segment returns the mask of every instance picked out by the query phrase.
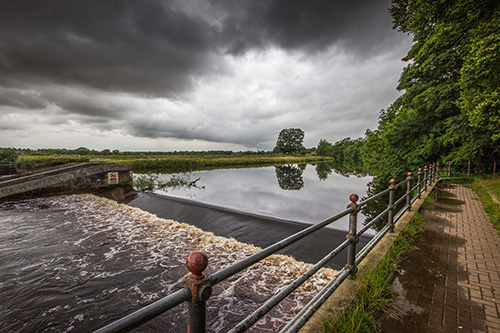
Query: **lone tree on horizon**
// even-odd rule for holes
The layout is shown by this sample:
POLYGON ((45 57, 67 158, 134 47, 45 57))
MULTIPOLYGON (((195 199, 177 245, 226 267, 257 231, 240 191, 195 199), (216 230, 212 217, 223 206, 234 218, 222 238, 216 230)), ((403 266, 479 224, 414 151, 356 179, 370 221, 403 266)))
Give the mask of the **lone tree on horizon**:
POLYGON ((276 153, 291 154, 301 151, 304 147, 302 143, 305 135, 303 130, 299 128, 290 128, 288 129, 283 129, 279 134, 275 148, 272 151, 276 153))

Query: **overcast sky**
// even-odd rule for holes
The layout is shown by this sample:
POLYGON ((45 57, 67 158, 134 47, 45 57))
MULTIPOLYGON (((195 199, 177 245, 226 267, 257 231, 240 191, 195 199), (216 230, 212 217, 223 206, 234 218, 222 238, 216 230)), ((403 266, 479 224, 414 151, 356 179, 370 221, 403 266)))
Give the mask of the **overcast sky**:
POLYGON ((281 129, 299 127, 305 131, 304 146, 313 147, 323 138, 332 143, 346 137, 356 138, 362 136, 367 128, 376 129, 380 110, 388 107, 400 94, 395 88, 405 63, 401 61, 411 46, 411 37, 392 29, 388 0, 150 0, 132 1, 0 0, 0 147, 45 148, 77 148, 158 151, 226 149, 231 150, 272 150, 281 129))

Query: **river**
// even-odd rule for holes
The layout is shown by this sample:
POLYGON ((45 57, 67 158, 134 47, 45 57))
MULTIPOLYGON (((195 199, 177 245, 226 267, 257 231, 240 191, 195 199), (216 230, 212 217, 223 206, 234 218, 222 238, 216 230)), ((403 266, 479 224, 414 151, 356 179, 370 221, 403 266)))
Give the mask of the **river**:
MULTIPOLYGON (((210 258, 208 273, 214 272, 256 252, 260 249, 247 243, 263 246, 277 238, 308 226, 300 221, 288 221, 282 217, 263 216, 264 212, 239 211, 238 207, 227 208, 201 201, 195 204, 190 198, 170 198, 156 194, 140 194, 127 205, 91 195, 70 195, 2 202, 0 208, 0 332, 90 332, 178 289, 187 272, 184 265, 187 255, 195 250, 203 250, 210 258), (169 216, 169 210, 172 215, 183 216, 182 221, 193 219, 207 223, 203 229, 163 218, 169 216), (243 244, 244 236, 250 237, 243 244), (216 234, 205 231, 216 230, 216 234)), ((208 305, 209 328, 213 333, 226 331, 278 290, 310 266, 300 260, 313 261, 307 254, 336 242, 346 234, 332 229, 321 242, 319 238, 308 241, 313 250, 290 252, 295 258, 282 255, 273 257, 216 286, 208 305)), ((334 275, 333 270, 327 268, 251 329, 255 332, 274 332, 293 316, 296 311, 334 275)), ((185 308, 181 306, 140 327, 137 331, 144 332, 160 331, 183 332, 186 326, 185 308)), ((205 189, 211 184, 207 175, 202 175, 205 180, 205 189)))

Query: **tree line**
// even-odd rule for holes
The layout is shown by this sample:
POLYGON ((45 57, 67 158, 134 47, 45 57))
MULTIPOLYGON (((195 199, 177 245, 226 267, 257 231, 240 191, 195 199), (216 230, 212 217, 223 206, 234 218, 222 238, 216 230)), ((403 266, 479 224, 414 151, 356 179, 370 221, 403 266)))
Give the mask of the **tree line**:
POLYGON ((403 60, 408 62, 400 77, 398 90, 405 92, 386 109, 381 111, 378 126, 375 130, 367 130, 364 137, 354 140, 348 138, 332 144, 323 139, 318 145, 317 154, 335 156, 342 161, 358 160, 373 174, 383 178, 404 176, 408 170, 414 170, 432 161, 463 163, 470 160, 481 163, 499 159, 500 155, 500 2, 496 0, 393 0, 390 10, 395 29, 413 36, 415 43, 403 60))

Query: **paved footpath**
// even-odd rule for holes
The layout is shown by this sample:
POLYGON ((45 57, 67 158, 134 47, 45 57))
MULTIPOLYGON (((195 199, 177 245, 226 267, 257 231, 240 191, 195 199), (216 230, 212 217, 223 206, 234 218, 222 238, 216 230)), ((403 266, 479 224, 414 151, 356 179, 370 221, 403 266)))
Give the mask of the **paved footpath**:
POLYGON ((399 319, 384 319, 380 323, 381 332, 500 332, 500 236, 498 231, 493 228, 474 191, 459 184, 440 184, 435 189, 435 201, 422 212, 425 219, 423 232, 416 243, 420 250, 410 252, 401 265, 402 273, 396 280, 394 285, 399 294, 398 303, 400 307, 399 319))

